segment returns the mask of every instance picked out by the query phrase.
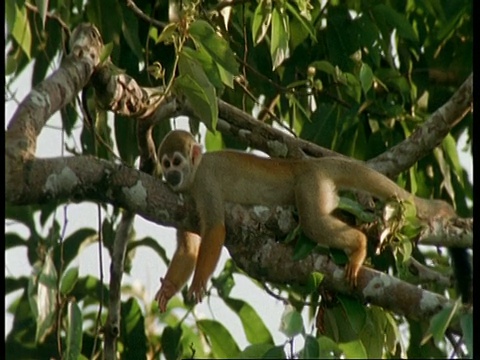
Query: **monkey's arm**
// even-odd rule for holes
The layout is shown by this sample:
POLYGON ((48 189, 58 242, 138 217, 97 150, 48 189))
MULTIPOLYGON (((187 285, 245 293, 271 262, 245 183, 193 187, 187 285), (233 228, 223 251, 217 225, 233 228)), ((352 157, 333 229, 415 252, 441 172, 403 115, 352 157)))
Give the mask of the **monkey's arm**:
POLYGON ((206 289, 206 283, 214 271, 220 256, 225 237, 225 227, 223 224, 219 224, 205 230, 202 236, 198 259, 193 280, 188 294, 191 298, 193 296, 196 302, 202 302, 202 297, 206 289))
POLYGON ((165 312, 167 303, 174 294, 184 285, 192 273, 197 260, 200 244, 200 237, 193 233, 185 231, 179 229, 177 232, 177 248, 166 274, 165 278, 161 278, 162 285, 155 297, 158 303, 159 308, 161 312, 165 312))
POLYGON ((196 302, 200 302, 205 291, 207 282, 214 271, 220 256, 225 239, 226 232, 225 227, 225 211, 221 188, 221 185, 213 175, 209 168, 197 171, 197 180, 192 194, 196 202, 197 210, 200 215, 201 225, 201 242, 195 271, 191 286, 189 290, 189 296, 194 298, 196 302))

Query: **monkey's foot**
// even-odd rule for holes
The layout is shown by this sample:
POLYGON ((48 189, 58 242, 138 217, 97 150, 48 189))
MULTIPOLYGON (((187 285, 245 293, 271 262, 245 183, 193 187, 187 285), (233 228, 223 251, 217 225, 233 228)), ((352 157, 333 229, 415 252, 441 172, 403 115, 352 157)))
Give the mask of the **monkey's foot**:
POLYGON ((160 312, 165 312, 168 301, 174 296, 177 291, 177 288, 170 280, 161 278, 160 280, 162 284, 161 287, 157 293, 156 292, 155 298, 158 304, 160 312))

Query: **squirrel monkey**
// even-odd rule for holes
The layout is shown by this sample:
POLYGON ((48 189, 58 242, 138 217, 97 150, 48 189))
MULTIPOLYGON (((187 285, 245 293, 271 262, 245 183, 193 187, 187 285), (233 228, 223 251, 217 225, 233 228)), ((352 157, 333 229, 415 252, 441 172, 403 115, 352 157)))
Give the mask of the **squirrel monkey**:
POLYGON ((193 296, 197 302, 201 301, 208 280, 215 268, 225 239, 224 206, 226 201, 248 205, 264 205, 269 206, 294 204, 298 210, 300 226, 308 237, 324 246, 344 249, 349 260, 345 270, 346 279, 354 287, 357 282, 357 276, 366 256, 367 240, 366 235, 331 215, 338 203, 337 189, 350 189, 363 191, 382 199, 396 197, 403 200, 413 198, 419 218, 427 219, 439 216, 456 217, 455 210, 442 200, 428 200, 415 197, 388 178, 358 162, 338 157, 299 160, 262 158, 254 155, 235 151, 219 151, 202 154, 202 148, 188 131, 174 130, 167 134, 159 147, 158 156, 165 180, 174 191, 188 193, 194 198, 201 223, 201 243, 187 232, 179 231, 177 249, 168 272, 156 297, 161 311, 165 311, 166 303, 187 280, 195 267, 192 284, 189 290, 189 296, 193 296))

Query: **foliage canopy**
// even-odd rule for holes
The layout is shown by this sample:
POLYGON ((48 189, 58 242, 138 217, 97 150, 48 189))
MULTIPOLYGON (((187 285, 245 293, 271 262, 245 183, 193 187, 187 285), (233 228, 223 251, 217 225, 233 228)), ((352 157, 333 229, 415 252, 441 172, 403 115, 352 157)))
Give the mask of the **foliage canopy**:
MULTIPOLYGON (((96 25, 103 39, 106 53, 119 72, 128 74, 142 86, 160 89, 188 100, 197 116, 189 120, 192 132, 199 132, 201 122, 207 128, 204 140, 207 150, 226 148, 247 149, 247 144, 231 133, 217 131, 220 120, 217 97, 269 125, 336 152, 362 160, 372 159, 405 140, 451 97, 473 70, 472 1, 321 1, 306 0, 212 1, 118 1, 40 0, 34 1, 6 0, 7 47, 5 68, 7 100, 15 100, 14 82, 27 67, 33 67, 31 87, 43 82, 50 70, 59 67, 71 30, 84 21, 96 25)), ((273 284, 290 302, 278 324, 287 338, 302 337, 304 346, 300 350, 275 341, 253 306, 242 300, 229 297, 235 274, 241 271, 229 260, 220 276, 212 280, 213 286, 228 307, 238 315, 249 345, 242 349, 221 320, 195 318, 188 302, 174 298, 166 314, 159 316, 155 304, 143 302, 127 285, 123 289, 118 353, 123 359, 198 357, 340 357, 449 357, 454 341, 446 326, 457 321, 464 334, 458 354, 472 354, 472 316, 461 312, 456 304, 436 315, 430 324, 405 318, 377 306, 366 306, 348 295, 316 291, 323 274, 312 274, 307 286, 273 284), (299 313, 308 307, 314 330, 307 326, 299 313)), ((103 214, 101 227, 80 228, 65 236, 65 225, 56 220, 63 206, 55 202, 22 206, 6 205, 5 250, 26 247, 31 276, 6 277, 5 295, 20 290, 20 294, 7 311, 13 315, 13 326, 6 338, 7 358, 96 358, 101 351, 99 328, 105 321, 109 289, 97 276, 80 276, 75 262, 85 245, 102 239, 106 249, 111 252, 121 213, 120 209, 100 204, 103 214), (21 235, 12 224, 22 224, 29 234, 21 235)), ((456 146, 460 136, 466 132, 469 146, 472 135, 472 116, 468 113, 433 151, 397 177, 397 183, 424 198, 444 198, 455 204, 459 216, 471 217, 472 184, 460 162, 456 146)), ((62 131, 66 151, 135 165, 139 157, 135 123, 115 113, 113 123, 102 109, 96 108, 94 91, 85 89, 86 106, 95 114, 96 139, 76 100, 61 110, 62 131)), ((440 252, 422 251, 411 245, 419 230, 412 219, 381 255, 372 257, 372 266, 380 270, 394 269, 395 277, 414 282, 403 263, 410 257, 433 265, 442 275, 449 272, 448 258, 440 252)), ((127 251, 126 273, 136 259, 135 247, 147 247, 168 263, 162 243, 150 237, 138 239, 133 231, 127 251)), ((312 252, 312 245, 306 240, 297 242, 295 256, 300 259, 312 252)), ((343 208, 359 218, 372 215, 345 199, 343 208)), ((171 122, 158 125, 153 132, 157 144, 171 127, 171 122)), ((426 284, 427 289, 455 296, 453 288, 426 284)), ((286 154, 276 148, 276 156, 286 154)))

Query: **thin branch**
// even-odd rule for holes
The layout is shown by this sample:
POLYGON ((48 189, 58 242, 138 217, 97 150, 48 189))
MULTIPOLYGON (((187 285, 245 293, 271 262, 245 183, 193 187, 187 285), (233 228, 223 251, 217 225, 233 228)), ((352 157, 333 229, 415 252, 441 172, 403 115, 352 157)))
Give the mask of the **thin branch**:
POLYGON ((134 1, 130 0, 126 0, 126 4, 132 11, 136 16, 150 24, 155 26, 161 29, 165 28, 167 25, 167 23, 160 21, 157 20, 147 15, 136 5, 134 1))
POLYGON ((109 308, 105 329, 105 360, 112 360, 116 359, 116 341, 120 333, 120 321, 121 299, 121 283, 123 274, 125 257, 128 242, 135 214, 129 211, 123 213, 115 235, 110 272, 110 277, 109 308))
MULTIPOLYGON (((97 203, 97 215, 98 223, 97 222, 98 229, 98 248, 99 266, 100 270, 99 279, 100 283, 103 284, 104 277, 103 266, 103 241, 102 222, 102 218, 101 205, 97 203)), ((99 306, 95 322, 95 331, 94 342, 92 348, 92 352, 90 358, 94 360, 95 351, 97 347, 97 343, 99 338, 99 334, 101 329, 101 317, 103 309, 104 299, 104 287, 101 287, 100 293, 100 297, 99 306)))
MULTIPOLYGON (((63 20, 60 16, 51 12, 47 12, 45 17, 50 18, 56 20, 67 34, 69 35, 71 34, 70 29, 70 28, 63 20)), ((39 9, 35 6, 27 2, 24 2, 25 7, 31 11, 35 12, 35 13, 39 14, 39 9)))
POLYGON ((220 11, 225 8, 228 7, 233 7, 235 6, 244 4, 253 1, 251 0, 224 0, 216 5, 215 8, 216 11, 220 11))

